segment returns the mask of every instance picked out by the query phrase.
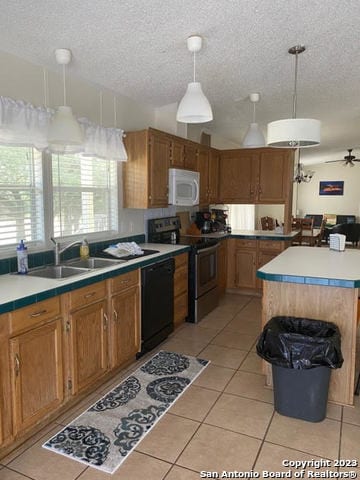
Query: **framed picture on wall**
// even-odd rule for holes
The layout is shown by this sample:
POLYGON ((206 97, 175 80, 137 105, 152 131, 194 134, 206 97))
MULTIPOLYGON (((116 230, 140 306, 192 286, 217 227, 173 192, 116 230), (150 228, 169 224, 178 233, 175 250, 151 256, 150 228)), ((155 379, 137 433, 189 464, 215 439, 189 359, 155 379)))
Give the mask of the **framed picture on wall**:
POLYGON ((344 189, 344 181, 320 181, 319 184, 319 195, 343 195, 344 189))

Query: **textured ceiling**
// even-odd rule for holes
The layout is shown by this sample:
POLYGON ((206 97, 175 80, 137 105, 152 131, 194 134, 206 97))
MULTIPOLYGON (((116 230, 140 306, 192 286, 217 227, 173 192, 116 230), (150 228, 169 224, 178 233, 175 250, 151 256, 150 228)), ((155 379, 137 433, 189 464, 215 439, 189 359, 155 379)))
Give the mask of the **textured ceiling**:
POLYGON ((148 104, 160 106, 179 101, 192 77, 192 58, 186 47, 186 38, 193 34, 200 34, 204 40, 203 48, 197 57, 197 76, 214 110, 214 121, 207 125, 229 139, 240 143, 250 121, 252 109, 247 97, 250 92, 261 92, 262 99, 257 108, 257 120, 265 132, 267 122, 291 116, 294 78, 294 58, 287 53, 288 47, 302 43, 308 48, 299 58, 297 117, 315 117, 322 121, 322 141, 320 147, 302 150, 302 158, 307 162, 316 159, 335 159, 344 157, 347 148, 353 147, 355 156, 360 156, 360 74, 359 36, 360 0, 198 0, 71 0, 2 0, 1 4, 0 45, 2 50, 55 70, 54 50, 61 47, 70 48, 75 56, 71 66, 72 74, 148 104))

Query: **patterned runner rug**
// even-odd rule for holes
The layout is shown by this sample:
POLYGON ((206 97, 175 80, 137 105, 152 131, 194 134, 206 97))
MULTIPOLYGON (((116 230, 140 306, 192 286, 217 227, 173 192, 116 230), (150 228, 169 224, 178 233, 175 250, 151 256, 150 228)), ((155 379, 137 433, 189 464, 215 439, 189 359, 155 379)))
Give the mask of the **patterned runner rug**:
POLYGON ((44 444, 43 447, 108 473, 114 473, 124 460, 170 407, 189 386, 207 365, 210 361, 171 352, 160 351, 117 386, 109 392, 44 444))

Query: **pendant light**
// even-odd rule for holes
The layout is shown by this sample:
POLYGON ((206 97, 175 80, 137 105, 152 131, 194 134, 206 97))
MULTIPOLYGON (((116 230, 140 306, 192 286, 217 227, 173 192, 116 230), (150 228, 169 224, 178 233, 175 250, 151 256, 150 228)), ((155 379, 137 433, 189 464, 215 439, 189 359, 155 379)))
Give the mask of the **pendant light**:
POLYGON ((55 57, 58 64, 63 66, 63 94, 64 102, 63 106, 59 106, 52 120, 48 134, 48 139, 51 151, 58 153, 74 153, 81 150, 81 146, 83 141, 83 133, 79 124, 73 114, 71 107, 67 105, 66 90, 65 66, 71 62, 71 51, 68 49, 55 49, 55 57))
POLYGON ((305 170, 304 166, 300 161, 300 147, 298 150, 298 155, 297 162, 294 175, 293 182, 298 184, 303 183, 309 183, 314 175, 315 172, 310 170, 305 170))
POLYGON ((256 105, 260 100, 260 93, 252 93, 248 96, 253 105, 253 120, 250 124, 246 134, 243 140, 243 147, 249 148, 264 147, 265 145, 265 138, 262 132, 259 127, 258 123, 256 123, 256 105))
POLYGON ((320 144, 320 130, 321 124, 319 120, 304 118, 296 118, 297 94, 297 81, 298 55, 305 51, 305 46, 301 45, 291 47, 288 51, 291 55, 295 55, 295 79, 293 99, 293 117, 290 119, 285 119, 272 122, 268 124, 267 131, 267 141, 269 146, 283 148, 312 147, 320 144))
POLYGON ((184 123, 203 123, 211 121, 213 118, 212 110, 209 102, 202 90, 201 84, 196 81, 196 52, 200 52, 202 45, 202 37, 198 36, 190 36, 187 40, 187 46, 189 51, 193 53, 193 82, 189 83, 185 94, 179 104, 176 117, 176 121, 184 123))

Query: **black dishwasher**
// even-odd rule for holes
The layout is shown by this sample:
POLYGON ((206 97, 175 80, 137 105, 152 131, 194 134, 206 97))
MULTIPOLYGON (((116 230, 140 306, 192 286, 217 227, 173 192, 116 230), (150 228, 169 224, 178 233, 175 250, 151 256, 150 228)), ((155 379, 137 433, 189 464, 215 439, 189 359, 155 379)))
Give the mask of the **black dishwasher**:
POLYGON ((150 265, 141 269, 141 297, 142 301, 141 308, 141 333, 142 343, 140 355, 145 353, 151 350, 167 337, 174 329, 173 319, 174 297, 174 275, 175 263, 173 257, 150 265))

